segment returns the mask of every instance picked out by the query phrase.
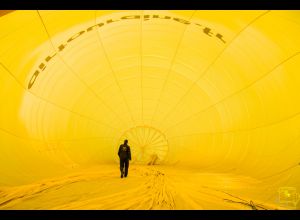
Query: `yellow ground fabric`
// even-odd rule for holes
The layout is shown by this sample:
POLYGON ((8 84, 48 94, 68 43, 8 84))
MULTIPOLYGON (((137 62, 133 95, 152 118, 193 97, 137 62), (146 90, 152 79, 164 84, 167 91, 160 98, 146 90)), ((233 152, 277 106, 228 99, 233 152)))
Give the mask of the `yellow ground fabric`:
MULTIPOLYGON (((247 201, 258 199, 262 203, 268 204, 265 208, 283 208, 278 193, 282 188, 295 189, 293 207, 299 207, 300 177, 300 11, 127 11, 15 11, 3 14, 0 18, 0 174, 0 209, 15 208, 33 209, 37 208, 150 209, 182 209, 186 208, 205 209, 240 209, 252 207, 226 201, 225 197, 216 203, 199 192, 209 192, 209 187, 235 190, 236 195, 244 195, 247 201), (143 193, 127 206, 114 200, 124 188, 120 184, 117 149, 126 137, 129 141, 133 157, 130 167, 134 179, 126 179, 127 189, 144 186, 143 193), (76 204, 72 205, 69 200, 73 192, 81 192, 82 186, 72 189, 68 188, 53 197, 49 191, 54 186, 49 183, 51 178, 69 184, 69 174, 81 172, 79 181, 92 187, 103 181, 107 186, 114 185, 110 197, 100 190, 90 203, 82 201, 83 196, 89 197, 88 192, 75 198, 76 204), (29 195, 36 183, 48 187, 43 198, 33 193, 31 202, 22 201, 20 195, 29 195), (149 183, 155 191, 166 186, 164 178, 154 181, 162 173, 168 176, 172 191, 162 190, 162 198, 146 191, 149 183), (173 196, 179 191, 183 192, 180 198, 173 196), (18 205, 8 204, 17 198, 18 205), (186 190, 192 190, 189 199, 186 190), (94 185, 90 180, 99 178, 94 185)), ((131 191, 132 199, 138 193, 131 191)))

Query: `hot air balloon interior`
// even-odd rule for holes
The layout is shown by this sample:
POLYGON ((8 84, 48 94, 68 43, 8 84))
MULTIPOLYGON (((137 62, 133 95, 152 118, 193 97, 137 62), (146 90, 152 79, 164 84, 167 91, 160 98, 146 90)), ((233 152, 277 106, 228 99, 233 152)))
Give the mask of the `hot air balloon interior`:
POLYGON ((300 209, 300 11, 269 10, 186 10, 67 10, 18 10, 0 12, 0 172, 0 209, 194 209, 199 210, 234 209, 251 210, 300 209), (118 149, 126 138, 131 149, 128 176, 120 179, 118 149))

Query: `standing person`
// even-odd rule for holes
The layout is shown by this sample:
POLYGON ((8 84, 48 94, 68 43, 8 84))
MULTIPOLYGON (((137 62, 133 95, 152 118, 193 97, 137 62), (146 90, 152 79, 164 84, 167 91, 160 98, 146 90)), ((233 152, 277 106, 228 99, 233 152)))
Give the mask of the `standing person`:
POLYGON ((118 155, 120 159, 120 164, 121 178, 126 177, 127 177, 128 173, 129 164, 129 160, 131 160, 131 153, 129 145, 127 144, 128 142, 128 140, 124 140, 124 144, 121 144, 119 148, 118 155), (125 172, 124 169, 124 165, 125 167, 125 172))

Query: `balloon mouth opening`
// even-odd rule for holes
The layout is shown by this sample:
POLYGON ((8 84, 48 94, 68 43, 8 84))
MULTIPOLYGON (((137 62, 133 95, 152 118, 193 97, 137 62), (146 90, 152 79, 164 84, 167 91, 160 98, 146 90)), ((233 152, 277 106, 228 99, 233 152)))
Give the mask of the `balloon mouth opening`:
POLYGON ((165 135, 159 130, 150 126, 142 125, 144 126, 136 126, 129 129, 124 132, 119 139, 119 144, 124 143, 124 140, 128 140, 128 144, 131 149, 132 159, 132 163, 144 165, 150 165, 163 164, 167 156, 169 150, 169 146, 168 141, 165 135))

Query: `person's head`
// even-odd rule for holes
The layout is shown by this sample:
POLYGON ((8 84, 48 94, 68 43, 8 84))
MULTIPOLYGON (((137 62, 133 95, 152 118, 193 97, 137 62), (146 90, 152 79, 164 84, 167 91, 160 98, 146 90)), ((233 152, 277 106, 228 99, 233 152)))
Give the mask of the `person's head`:
POLYGON ((128 141, 126 138, 124 141, 125 146, 126 144, 127 146, 128 141))

